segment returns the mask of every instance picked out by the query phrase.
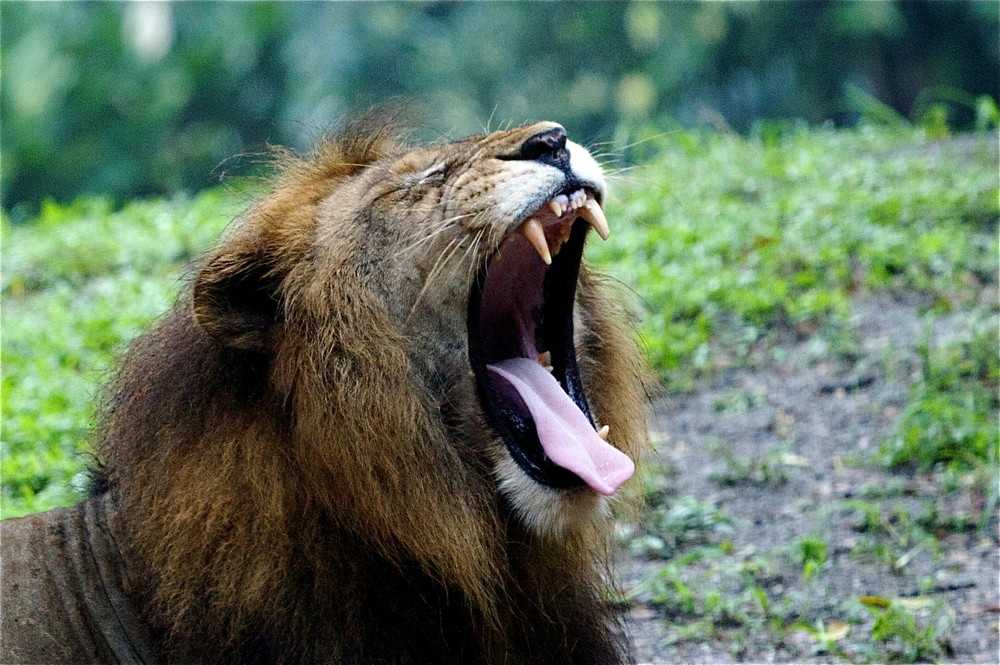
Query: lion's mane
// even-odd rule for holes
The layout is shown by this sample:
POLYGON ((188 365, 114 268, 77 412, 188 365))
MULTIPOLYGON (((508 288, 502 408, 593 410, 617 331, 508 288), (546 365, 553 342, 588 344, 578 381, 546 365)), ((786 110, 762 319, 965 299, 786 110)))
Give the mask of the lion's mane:
MULTIPOLYGON (((418 662, 619 662, 629 651, 605 600, 607 520, 556 539, 530 532, 506 505, 484 460, 468 452, 481 442, 454 418, 445 417, 423 374, 414 370, 413 339, 380 300, 378 278, 367 263, 362 236, 348 234, 317 249, 318 219, 331 213, 322 202, 334 197, 371 233, 389 233, 401 220, 357 208, 366 182, 350 178, 371 164, 409 149, 391 123, 378 115, 347 126, 304 158, 283 154, 273 190, 238 221, 203 262, 188 293, 155 328, 134 342, 106 396, 97 449, 101 475, 117 507, 133 591, 172 659, 212 662, 412 662, 401 654, 423 653, 418 662)), ((615 445, 636 457, 645 444, 643 366, 621 308, 605 296, 600 277, 583 271, 578 299, 585 302, 587 354, 580 362, 594 412, 615 433, 615 445)), ((457 407, 457 417, 481 425, 472 405, 457 407)))

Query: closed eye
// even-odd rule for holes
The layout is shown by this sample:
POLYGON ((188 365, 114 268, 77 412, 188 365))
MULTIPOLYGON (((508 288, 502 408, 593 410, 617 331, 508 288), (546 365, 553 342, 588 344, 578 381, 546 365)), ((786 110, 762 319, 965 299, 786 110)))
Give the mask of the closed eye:
POLYGON ((437 177, 444 177, 448 171, 449 165, 444 162, 438 162, 415 176, 421 181, 437 177))
POLYGON ((450 170, 450 165, 442 160, 427 168, 418 171, 415 170, 403 176, 403 182, 405 187, 409 188, 423 186, 441 186, 447 178, 448 171, 450 170))

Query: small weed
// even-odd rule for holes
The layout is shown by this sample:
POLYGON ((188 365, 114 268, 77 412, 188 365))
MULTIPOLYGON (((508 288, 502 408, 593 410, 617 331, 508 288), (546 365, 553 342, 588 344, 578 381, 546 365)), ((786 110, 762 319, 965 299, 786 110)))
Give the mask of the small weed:
POLYGON ((801 539, 797 544, 797 548, 804 578, 807 582, 810 580, 822 570, 828 564, 827 559, 827 546, 824 540, 814 538, 801 539))
POLYGON ((890 532, 882 515, 880 508, 876 504, 864 501, 852 499, 842 501, 844 507, 861 512, 861 521, 855 526, 855 530, 866 533, 890 532))
POLYGON ((712 451, 726 462, 726 467, 724 471, 710 474, 710 479, 722 486, 730 486, 751 485, 771 487, 781 486, 787 484, 789 477, 787 469, 789 456, 781 450, 773 450, 756 460, 749 460, 736 457, 729 448, 718 446, 712 451))
POLYGON ((925 501, 924 506, 924 512, 915 522, 926 531, 940 538, 955 533, 960 533, 977 530, 981 517, 963 511, 947 513, 937 501, 925 501))
POLYGON ((666 508, 672 496, 676 493, 674 485, 671 481, 671 477, 674 473, 670 468, 662 464, 646 465, 643 470, 641 490, 642 505, 648 510, 657 510, 666 508))
POLYGON ((910 482, 902 478, 887 478, 878 484, 864 487, 861 492, 862 498, 866 501, 897 498, 914 494, 915 490, 910 482))
POLYGON ((718 412, 728 412, 743 413, 755 407, 766 403, 766 397, 759 393, 751 391, 736 391, 716 398, 714 405, 714 409, 718 412))
POLYGON ((691 589, 683 580, 680 566, 672 562, 659 571, 656 576, 650 579, 648 584, 651 600, 654 604, 667 606, 672 614, 685 614, 691 616, 697 615, 697 604, 694 593, 691 589))
POLYGON ((937 539, 925 530, 918 520, 915 520, 907 509, 899 504, 886 513, 876 504, 858 500, 844 500, 843 506, 861 513, 861 520, 854 526, 855 530, 864 533, 876 541, 857 546, 852 552, 853 556, 864 559, 868 557, 881 562, 890 564, 895 569, 902 568, 908 561, 907 552, 919 546, 928 548, 936 555, 939 547, 937 539))
POLYGON ((872 563, 890 566, 895 562, 896 558, 889 546, 883 543, 864 541, 855 546, 850 552, 851 558, 861 563, 872 563))
POLYGON ((931 349, 926 335, 919 348, 922 364, 921 378, 911 389, 910 400, 902 414, 895 434, 881 444, 878 459, 892 470, 907 467, 926 471, 940 465, 969 470, 983 464, 996 471, 1000 452, 1000 430, 998 426, 998 411, 1000 407, 1000 356, 997 352, 996 318, 988 316, 988 321, 980 324, 969 338, 956 341, 939 348, 931 349))
POLYGON ((828 624, 821 619, 817 619, 812 625, 803 622, 796 625, 796 628, 803 630, 812 636, 816 643, 812 650, 815 655, 830 654, 846 660, 850 659, 847 653, 836 643, 848 636, 851 630, 851 626, 842 621, 832 621, 828 624))
POLYGON ((660 510, 649 511, 643 519, 639 532, 632 536, 629 547, 633 554, 664 558, 675 555, 682 548, 709 543, 713 536, 731 532, 730 519, 712 504, 702 502, 691 496, 679 496, 669 505, 660 510))
MULTIPOLYGON (((881 643, 886 662, 914 663, 934 660, 950 654, 949 636, 954 626, 955 613, 941 601, 933 605, 925 619, 919 619, 904 608, 902 599, 894 602, 877 596, 865 596, 860 599, 862 604, 876 617, 871 630, 871 639, 881 643)), ((911 605, 918 606, 926 604, 917 599, 909 599, 911 605)))

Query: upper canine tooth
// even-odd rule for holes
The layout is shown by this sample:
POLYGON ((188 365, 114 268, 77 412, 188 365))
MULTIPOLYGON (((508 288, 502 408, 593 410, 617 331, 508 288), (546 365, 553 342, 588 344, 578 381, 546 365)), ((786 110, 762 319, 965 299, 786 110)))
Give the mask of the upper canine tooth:
POLYGON ((583 217, 598 233, 603 240, 607 240, 610 234, 610 230, 602 208, 596 200, 587 198, 585 205, 579 209, 579 216, 583 217))
POLYGON ((518 230, 532 245, 546 264, 551 265, 552 259, 541 223, 536 218, 527 218, 518 229, 518 230))

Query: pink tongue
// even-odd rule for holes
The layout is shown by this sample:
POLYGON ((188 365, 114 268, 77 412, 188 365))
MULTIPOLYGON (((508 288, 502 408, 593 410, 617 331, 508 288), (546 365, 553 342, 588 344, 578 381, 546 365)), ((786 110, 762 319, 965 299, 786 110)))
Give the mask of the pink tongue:
POLYGON ((576 474, 596 492, 603 495, 610 495, 634 473, 634 464, 628 456, 599 437, 587 418, 563 390, 554 377, 537 362, 526 358, 511 358, 487 366, 488 370, 501 381, 494 381, 499 389, 512 388, 524 403, 535 424, 540 442, 546 454, 553 463, 576 474))

